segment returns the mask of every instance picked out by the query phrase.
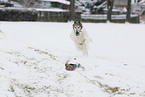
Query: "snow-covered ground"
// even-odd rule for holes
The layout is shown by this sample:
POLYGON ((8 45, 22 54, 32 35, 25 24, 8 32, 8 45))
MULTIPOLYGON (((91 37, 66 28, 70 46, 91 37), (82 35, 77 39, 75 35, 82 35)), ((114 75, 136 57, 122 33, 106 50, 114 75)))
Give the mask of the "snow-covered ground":
POLYGON ((72 22, 68 23, 58 23, 36 22, 1 22, 0 27, 1 30, 0 35, 0 97, 145 97, 145 32, 145 24, 111 24, 113 23, 104 24, 82 23, 88 32, 93 41, 90 45, 89 55, 84 57, 82 53, 77 51, 71 39, 70 40, 70 35, 72 28, 72 22), (65 71, 65 61, 70 58, 75 58, 85 67, 85 71, 78 69, 74 71, 65 71))

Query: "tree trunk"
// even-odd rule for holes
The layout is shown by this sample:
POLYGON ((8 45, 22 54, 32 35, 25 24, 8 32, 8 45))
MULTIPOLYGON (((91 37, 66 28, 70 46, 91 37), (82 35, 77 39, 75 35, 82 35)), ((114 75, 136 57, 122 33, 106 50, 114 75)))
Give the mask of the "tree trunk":
POLYGON ((70 22, 72 20, 74 20, 75 10, 75 0, 70 0, 70 9, 69 18, 70 22))
POLYGON ((110 9, 108 8, 112 5, 111 4, 110 0, 108 0, 107 3, 107 9, 110 9))
POLYGON ((127 12, 126 19, 129 23, 130 22, 131 12, 131 0, 128 0, 127 12))
POLYGON ((112 9, 113 9, 114 1, 115 0, 110 0, 112 1, 108 0, 108 7, 107 20, 110 21, 111 21, 112 9))

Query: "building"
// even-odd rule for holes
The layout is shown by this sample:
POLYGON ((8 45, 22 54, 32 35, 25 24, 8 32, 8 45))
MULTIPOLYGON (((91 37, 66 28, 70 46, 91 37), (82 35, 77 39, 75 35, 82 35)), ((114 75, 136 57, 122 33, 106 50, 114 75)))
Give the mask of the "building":
POLYGON ((35 7, 40 8, 46 8, 44 9, 52 8, 56 8, 65 9, 69 9, 70 3, 69 1, 63 0, 41 0, 40 3, 35 7))

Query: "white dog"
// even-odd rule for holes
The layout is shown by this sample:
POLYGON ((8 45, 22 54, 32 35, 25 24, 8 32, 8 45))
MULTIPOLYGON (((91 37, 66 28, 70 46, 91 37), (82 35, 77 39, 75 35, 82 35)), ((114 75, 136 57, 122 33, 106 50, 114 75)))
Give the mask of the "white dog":
POLYGON ((71 38, 74 42, 77 49, 83 52, 84 55, 88 55, 88 45, 91 40, 88 35, 86 31, 83 27, 81 22, 79 21, 75 21, 73 25, 73 30, 70 36, 71 38))

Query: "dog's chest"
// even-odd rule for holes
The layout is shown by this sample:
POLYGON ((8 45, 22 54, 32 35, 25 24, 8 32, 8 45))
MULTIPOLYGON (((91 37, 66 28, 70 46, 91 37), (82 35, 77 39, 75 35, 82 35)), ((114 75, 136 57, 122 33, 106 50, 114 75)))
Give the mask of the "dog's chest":
POLYGON ((84 35, 80 34, 82 35, 76 36, 76 40, 81 43, 84 39, 84 35))
POLYGON ((74 33, 73 37, 74 35, 74 41, 77 41, 78 43, 82 43, 84 39, 84 32, 80 32, 82 33, 78 36, 77 37, 74 33))

